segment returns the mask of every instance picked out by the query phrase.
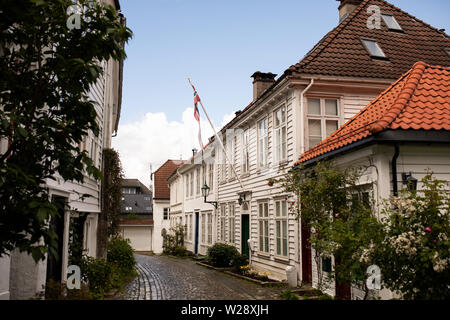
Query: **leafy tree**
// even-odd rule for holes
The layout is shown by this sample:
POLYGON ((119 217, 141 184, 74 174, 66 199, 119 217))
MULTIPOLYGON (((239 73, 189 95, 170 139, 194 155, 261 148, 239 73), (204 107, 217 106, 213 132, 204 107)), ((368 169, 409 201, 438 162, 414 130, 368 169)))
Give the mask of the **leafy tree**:
POLYGON ((119 222, 121 210, 122 198, 122 188, 123 172, 119 155, 114 149, 105 149, 103 153, 104 177, 102 185, 102 210, 99 217, 97 236, 97 256, 106 258, 108 239, 110 237, 116 236, 119 230, 119 222))
POLYGON ((422 180, 423 188, 421 192, 405 191, 398 197, 393 197, 384 204, 382 224, 383 228, 383 237, 382 242, 365 250, 361 259, 378 265, 381 269, 383 284, 391 290, 400 292, 405 299, 435 300, 450 299, 450 242, 449 238, 450 228, 450 200, 448 188, 445 182, 436 179, 430 173, 422 180))
POLYGON ((6 149, 0 156, 0 255, 15 248, 31 253, 35 260, 43 259, 48 247, 51 251, 56 242, 56 234, 47 227, 47 222, 58 213, 49 196, 49 191, 45 186, 46 179, 54 179, 58 175, 65 181, 83 182, 86 174, 101 179, 101 171, 96 168, 86 152, 80 150, 79 143, 91 131, 98 136, 99 130, 95 102, 90 100, 88 92, 103 72, 101 62, 111 59, 120 61, 125 58, 124 44, 131 36, 131 31, 121 23, 114 9, 110 6, 96 2, 82 0, 77 2, 88 7, 83 14, 80 29, 67 29, 67 8, 74 3, 70 0, 2 0, 2 9, 0 13, 0 141, 7 144, 6 149))
POLYGON ((340 169, 331 162, 321 162, 311 168, 302 167, 290 171, 280 181, 285 191, 297 195, 299 200, 291 207, 291 211, 296 212, 307 228, 311 229, 310 245, 315 251, 314 260, 318 269, 319 290, 324 284, 321 263, 321 258, 334 256, 336 263, 330 275, 338 283, 350 284, 364 280, 366 276, 365 272, 369 264, 359 259, 363 249, 379 239, 379 223, 372 213, 370 195, 363 193, 357 184, 362 172, 352 168, 340 169))

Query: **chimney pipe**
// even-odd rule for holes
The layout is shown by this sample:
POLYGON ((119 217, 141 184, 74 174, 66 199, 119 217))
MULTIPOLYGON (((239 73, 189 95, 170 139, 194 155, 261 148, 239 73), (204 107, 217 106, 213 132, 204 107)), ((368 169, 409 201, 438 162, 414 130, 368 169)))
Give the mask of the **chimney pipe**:
POLYGON ((256 71, 251 77, 254 79, 253 84, 253 101, 256 101, 264 92, 266 90, 274 83, 275 83, 275 77, 278 75, 271 73, 263 73, 259 71, 256 71))
POLYGON ((364 0, 335 0, 340 2, 341 3, 338 9, 339 11, 339 19, 340 23, 342 21, 352 13, 363 1, 364 0))

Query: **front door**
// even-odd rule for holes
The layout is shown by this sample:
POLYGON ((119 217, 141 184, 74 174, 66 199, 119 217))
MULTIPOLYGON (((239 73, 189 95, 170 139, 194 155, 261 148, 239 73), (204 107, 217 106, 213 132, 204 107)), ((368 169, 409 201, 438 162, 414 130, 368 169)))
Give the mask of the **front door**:
POLYGON ((309 241, 310 239, 310 229, 302 223, 301 228, 301 239, 302 243, 301 247, 302 265, 302 282, 305 284, 312 284, 312 255, 309 241))
POLYGON ((47 268, 47 273, 46 277, 47 283, 51 278, 55 281, 61 281, 62 277, 62 259, 63 251, 64 229, 65 208, 66 206, 67 198, 54 196, 52 198, 52 202, 57 208, 57 215, 51 218, 49 228, 55 232, 57 236, 57 242, 55 247, 48 251, 47 268))
POLYGON ((194 254, 198 254, 198 249, 199 231, 199 212, 195 212, 195 239, 194 250, 194 254))
POLYGON ((242 247, 241 253, 246 256, 249 257, 249 247, 248 243, 250 232, 249 214, 245 214, 241 216, 241 243, 241 249, 242 247))

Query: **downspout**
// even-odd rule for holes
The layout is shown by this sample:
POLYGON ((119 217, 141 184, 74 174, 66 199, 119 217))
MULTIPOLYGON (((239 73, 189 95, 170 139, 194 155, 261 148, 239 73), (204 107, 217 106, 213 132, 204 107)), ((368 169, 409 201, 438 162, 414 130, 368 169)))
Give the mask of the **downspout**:
MULTIPOLYGON (((314 78, 312 78, 308 86, 301 92, 300 97, 300 127, 299 125, 300 131, 300 137, 301 143, 300 148, 300 152, 298 156, 305 152, 305 138, 304 134, 305 132, 304 127, 305 122, 304 111, 304 96, 307 91, 313 86, 314 82, 314 78)), ((302 274, 303 276, 301 261, 302 254, 301 251, 302 246, 301 245, 301 224, 300 217, 297 221, 297 226, 298 230, 297 234, 298 238, 297 240, 298 246, 298 261, 296 261, 298 265, 298 273, 297 282, 302 281, 303 283, 302 274)))
POLYGON ((398 195, 398 189, 397 170, 397 162, 399 155, 399 148, 398 144, 395 144, 395 152, 392 161, 391 165, 392 167, 392 173, 393 189, 393 193, 396 198, 398 195))

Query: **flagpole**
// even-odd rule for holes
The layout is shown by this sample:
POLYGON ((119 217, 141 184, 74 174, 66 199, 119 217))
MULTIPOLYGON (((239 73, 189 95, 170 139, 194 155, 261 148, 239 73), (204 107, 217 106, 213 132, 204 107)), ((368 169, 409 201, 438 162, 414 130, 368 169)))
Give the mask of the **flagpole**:
MULTIPOLYGON (((219 143, 222 149, 223 150, 227 160, 230 164, 235 175, 241 187, 241 189, 245 189, 243 187, 243 185, 237 174, 237 173, 233 164, 230 160, 228 156, 228 154, 221 140, 222 139, 219 139, 218 135, 210 118, 200 98, 200 104, 206 116, 208 121, 214 132, 216 139, 219 143)), ((188 75, 187 77, 189 82, 192 87, 194 87, 188 75)))

